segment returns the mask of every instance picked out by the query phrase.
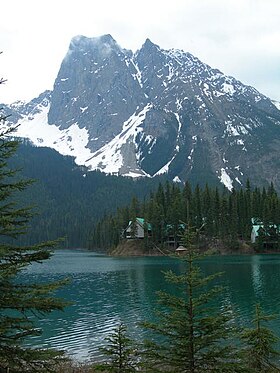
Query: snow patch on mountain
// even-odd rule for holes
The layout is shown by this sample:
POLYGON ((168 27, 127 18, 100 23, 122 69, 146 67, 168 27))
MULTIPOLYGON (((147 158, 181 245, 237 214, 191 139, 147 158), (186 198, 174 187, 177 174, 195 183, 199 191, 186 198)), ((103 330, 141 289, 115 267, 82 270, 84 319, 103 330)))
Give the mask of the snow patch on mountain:
POLYGON ((280 102, 272 100, 271 102, 273 103, 278 110, 280 110, 280 102))
POLYGON ((232 180, 226 171, 226 169, 222 168, 221 169, 221 175, 219 176, 218 177, 223 184, 225 185, 228 190, 232 191, 233 187, 233 182, 232 180))
POLYGON ((69 50, 62 64, 52 92, 45 92, 29 103, 16 103, 7 107, 6 115, 11 115, 10 125, 22 123, 18 131, 18 136, 29 138, 36 146, 47 146, 55 149, 62 154, 74 156, 77 164, 88 166, 92 170, 98 169, 104 172, 133 177, 159 175, 164 173, 172 175, 173 181, 196 180, 200 175, 200 167, 205 155, 209 160, 209 174, 215 175, 230 190, 250 176, 257 182, 259 172, 265 173, 262 179, 269 180, 275 177, 274 167, 279 153, 280 103, 268 99, 252 87, 243 84, 234 78, 225 75, 218 70, 212 68, 189 53, 176 49, 164 50, 147 40, 141 49, 135 53, 121 48, 109 34, 96 38, 89 38, 78 36, 72 39, 69 50), (267 159, 268 152, 275 153, 275 158, 267 159), (259 165, 265 164, 264 168, 255 166, 257 156, 259 165), (243 173, 236 164, 237 158, 242 166, 243 173), (253 152, 256 157, 249 157, 253 152))
MULTIPOLYGON (((142 132, 143 128, 141 126, 146 117, 146 113, 150 110, 152 106, 151 104, 147 104, 138 114, 134 113, 128 120, 124 122, 122 130, 115 138, 95 152, 91 156, 84 164, 92 169, 98 169, 106 173, 114 174, 118 174, 122 166, 124 165, 123 160, 123 154, 122 150, 125 145, 131 143, 136 147, 137 145, 135 140, 138 133, 142 132)), ((145 173, 139 169, 139 173, 135 170, 130 172, 129 176, 137 174, 137 176, 141 176, 145 173)), ((149 176, 146 173, 145 176, 149 176)))
POLYGON ((40 104, 36 108, 36 113, 34 114, 30 113, 22 117, 19 122, 19 126, 16 132, 17 137, 29 139, 35 146, 42 147, 49 147, 54 149, 63 155, 67 155, 74 156, 77 164, 82 165, 91 154, 90 150, 86 147, 88 143, 88 131, 84 128, 82 129, 78 127, 77 123, 73 124, 67 129, 61 130, 55 125, 48 125, 48 119, 49 103, 47 106, 40 104))
POLYGON ((227 94, 232 95, 236 92, 235 88, 231 83, 227 82, 226 82, 222 84, 222 91, 227 94))
POLYGON ((142 78, 142 74, 137 64, 138 63, 133 61, 135 60, 131 59, 130 61, 133 65, 136 71, 136 74, 133 74, 133 76, 138 82, 141 88, 143 88, 142 78))
POLYGON ((173 182, 180 183, 182 182, 180 178, 177 176, 176 175, 173 179, 173 182))
POLYGON ((229 135, 234 136, 239 136, 239 133, 235 127, 233 126, 232 121, 225 121, 226 129, 226 131, 229 135))
POLYGON ((177 143, 175 149, 175 153, 172 157, 161 169, 156 172, 153 176, 157 176, 166 173, 168 173, 170 164, 171 164, 179 152, 180 150, 180 146, 179 148, 178 141, 179 141, 181 132, 182 124, 178 113, 174 113, 175 116, 178 123, 178 127, 176 143, 177 143))
POLYGON ((172 158, 159 170, 152 176, 156 176, 161 175, 167 173, 168 173, 169 169, 169 167, 172 162, 175 158, 177 154, 178 153, 174 154, 172 158))

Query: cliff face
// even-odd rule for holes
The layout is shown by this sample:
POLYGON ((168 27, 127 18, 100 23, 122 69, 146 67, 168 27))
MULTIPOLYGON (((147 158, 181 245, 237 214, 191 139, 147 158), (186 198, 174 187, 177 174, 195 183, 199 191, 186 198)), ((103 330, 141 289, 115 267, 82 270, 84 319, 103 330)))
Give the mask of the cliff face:
POLYGON ((135 177, 144 176, 153 176, 166 173, 171 180, 182 181, 188 180, 201 183, 221 181, 228 189, 245 184, 245 179, 250 178, 253 185, 260 185, 272 182, 280 190, 280 112, 276 104, 252 87, 245 85, 202 62, 191 54, 180 50, 163 50, 148 39, 136 53, 121 48, 109 34, 98 38, 75 37, 71 41, 68 52, 61 64, 52 92, 46 92, 29 104, 18 103, 5 108, 5 112, 12 113, 11 122, 21 124, 17 135, 29 138, 36 146, 51 146, 63 154, 74 155, 77 163, 103 172, 135 177))

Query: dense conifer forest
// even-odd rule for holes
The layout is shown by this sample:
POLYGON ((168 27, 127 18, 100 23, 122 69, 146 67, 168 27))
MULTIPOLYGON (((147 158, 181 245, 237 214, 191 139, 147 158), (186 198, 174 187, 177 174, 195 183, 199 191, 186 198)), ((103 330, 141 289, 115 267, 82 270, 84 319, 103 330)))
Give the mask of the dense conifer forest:
POLYGON ((161 178, 133 180, 133 179, 109 175, 96 171, 88 172, 83 168, 76 165, 72 157, 63 157, 54 150, 46 148, 38 148, 25 144, 20 146, 16 154, 10 161, 11 166, 21 168, 21 176, 29 179, 33 179, 35 183, 17 196, 23 203, 29 202, 36 214, 30 222, 30 233, 19 238, 19 242, 23 244, 31 244, 43 240, 51 240, 60 237, 65 237, 63 245, 68 248, 87 247, 95 225, 105 214, 114 213, 118 207, 126 206, 134 195, 141 200, 149 195, 150 191, 156 189, 161 178))
POLYGON ((152 178, 134 179, 109 175, 99 172, 88 172, 83 168, 76 165, 72 157, 63 157, 55 151, 47 148, 36 148, 24 143, 11 160, 12 165, 22 169, 21 173, 24 177, 34 179, 33 185, 17 196, 23 203, 27 200, 37 213, 30 222, 30 233, 18 239, 23 244, 31 244, 43 240, 51 240, 61 236, 65 238, 63 245, 70 248, 80 247, 105 250, 115 247, 122 240, 124 231, 130 221, 135 221, 136 217, 143 217, 153 228, 146 245, 165 244, 170 236, 178 242, 183 227, 182 222, 188 222, 197 228, 203 226, 202 233, 205 238, 221 239, 228 247, 237 248, 241 241, 250 241, 251 218, 257 218, 267 225, 280 223, 280 207, 279 198, 273 184, 265 188, 253 188, 248 180, 246 187, 231 192, 219 185, 198 185, 194 186, 187 182, 185 185, 168 182, 164 177, 152 178))
POLYGON ((197 185, 193 188, 187 181, 183 188, 176 184, 167 181, 163 184, 159 184, 158 189, 154 192, 142 203, 134 197, 128 207, 118 209, 116 215, 109 215, 99 222, 92 238, 92 247, 106 249, 117 246, 124 237, 125 230, 129 223, 134 223, 137 217, 141 217, 152 226, 151 236, 146 239, 148 246, 152 244, 165 244, 171 237, 178 245, 185 224, 188 223, 197 228, 201 229, 201 235, 207 240, 218 239, 229 248, 236 249, 244 242, 249 242, 252 228, 252 217, 264 224, 263 237, 259 237, 257 249, 263 249, 264 238, 268 248, 279 249, 279 235, 273 225, 280 225, 280 201, 273 184, 266 188, 251 188, 249 180, 245 187, 231 192, 224 188, 211 187, 206 184, 203 188, 197 185))

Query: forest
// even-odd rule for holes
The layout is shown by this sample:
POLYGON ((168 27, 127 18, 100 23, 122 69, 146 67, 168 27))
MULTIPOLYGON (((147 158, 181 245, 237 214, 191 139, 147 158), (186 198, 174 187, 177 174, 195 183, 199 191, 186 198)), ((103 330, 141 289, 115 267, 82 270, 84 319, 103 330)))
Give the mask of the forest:
POLYGON ((150 191, 156 189, 161 178, 150 179, 146 178, 138 180, 110 175, 97 171, 88 172, 85 168, 77 166, 74 162, 74 157, 62 156, 54 150, 47 148, 36 148, 27 143, 23 143, 18 148, 17 152, 8 160, 11 167, 20 170, 19 175, 24 179, 30 179, 34 181, 30 187, 15 196, 24 205, 28 204, 33 207, 34 215, 29 223, 30 229, 26 234, 17 239, 22 244, 33 244, 43 240, 52 240, 62 236, 61 246, 69 248, 86 248, 90 245, 89 241, 94 227, 99 220, 106 214, 114 213, 118 207, 126 206, 134 195, 141 200, 149 195, 150 191))
POLYGON ((171 238, 178 244, 186 224, 189 224, 199 230, 205 241, 218 240, 229 248, 237 249, 244 243, 250 244, 252 225, 252 219, 263 224, 263 228, 255 248, 259 250, 265 249, 264 242, 266 247, 275 250, 279 249, 280 200, 272 183, 268 188, 252 188, 248 179, 245 187, 230 192, 225 188, 211 187, 206 184, 202 189, 198 184, 193 188, 187 181, 183 187, 177 184, 166 181, 164 184, 160 183, 156 191, 152 192, 142 203, 136 197, 132 198, 130 205, 118 209, 116 214, 106 216, 96 226, 91 242, 91 248, 109 249, 118 245, 125 237, 125 230, 129 223, 134 224, 137 217, 142 217, 152 228, 150 236, 146 235, 147 247, 154 244, 163 246, 171 238))
MULTIPOLYGON (((33 184, 16 197, 24 205, 27 200, 35 213, 29 223, 30 230, 19 238, 20 244, 33 244, 42 240, 51 240, 61 237, 65 240, 60 245, 70 248, 86 248, 105 251, 117 246, 121 241, 129 221, 135 222, 136 217, 140 217, 153 226, 151 236, 146 243, 148 247, 154 244, 164 245, 170 236, 178 243, 182 232, 183 224, 188 222, 197 228, 202 228, 201 232, 204 239, 216 239, 228 247, 236 249, 244 242, 249 242, 252 226, 252 217, 263 223, 269 229, 271 224, 280 225, 280 215, 279 198, 273 184, 266 187, 252 186, 249 179, 244 187, 230 192, 221 185, 205 184, 194 185, 188 182, 184 184, 167 181, 166 177, 134 179, 104 174, 98 171, 89 172, 83 168, 76 165, 72 157, 64 157, 53 150, 45 148, 36 148, 26 143, 21 145, 16 153, 9 161, 12 167, 21 169, 20 175, 25 178, 34 180, 33 184)), ((279 238, 273 236, 275 232, 270 232, 273 249, 277 249, 279 238)), ((263 244, 259 238, 259 249, 263 244)))

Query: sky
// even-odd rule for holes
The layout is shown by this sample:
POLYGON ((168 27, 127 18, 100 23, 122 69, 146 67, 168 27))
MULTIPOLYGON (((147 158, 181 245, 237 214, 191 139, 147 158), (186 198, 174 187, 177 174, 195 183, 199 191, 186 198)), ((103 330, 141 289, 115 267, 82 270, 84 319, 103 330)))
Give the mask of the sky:
POLYGON ((140 48, 147 38, 164 49, 178 48, 191 53, 212 67, 217 68, 227 75, 233 76, 244 83, 253 86, 262 93, 275 100, 280 101, 280 0, 143 0, 139 1, 127 0, 50 0, 46 1, 36 0, 10 0, 1 2, 0 40, 0 78, 8 79, 0 88, 0 102, 9 103, 19 100, 31 100, 47 89, 52 89, 61 63, 68 49, 71 38, 77 35, 95 37, 110 33, 121 47, 135 51, 140 48))

